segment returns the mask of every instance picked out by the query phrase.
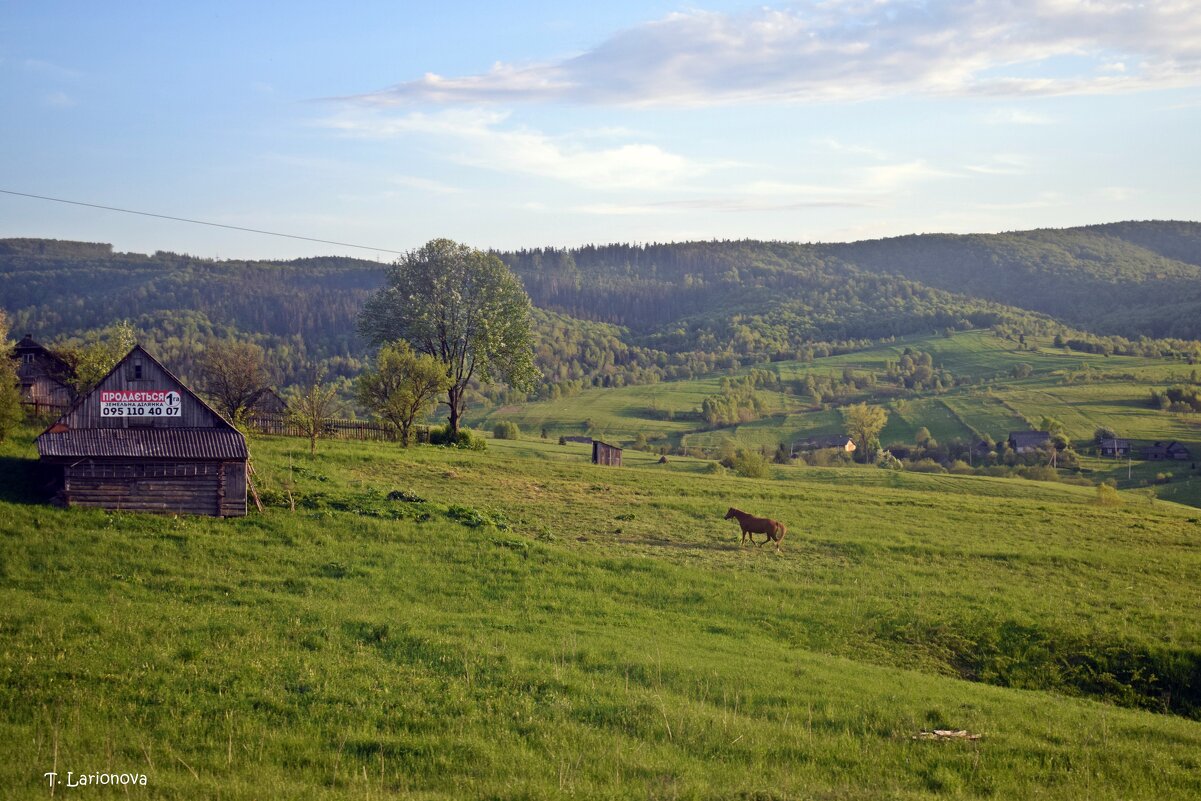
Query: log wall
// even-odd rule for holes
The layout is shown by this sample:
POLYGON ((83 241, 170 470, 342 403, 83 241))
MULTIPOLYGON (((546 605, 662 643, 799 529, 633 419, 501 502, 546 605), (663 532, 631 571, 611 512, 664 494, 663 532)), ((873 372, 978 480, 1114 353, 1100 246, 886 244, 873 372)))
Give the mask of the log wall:
POLYGON ((131 511, 223 516, 240 516, 246 513, 246 484, 244 462, 107 462, 89 461, 64 466, 61 498, 69 506, 76 506, 131 511))

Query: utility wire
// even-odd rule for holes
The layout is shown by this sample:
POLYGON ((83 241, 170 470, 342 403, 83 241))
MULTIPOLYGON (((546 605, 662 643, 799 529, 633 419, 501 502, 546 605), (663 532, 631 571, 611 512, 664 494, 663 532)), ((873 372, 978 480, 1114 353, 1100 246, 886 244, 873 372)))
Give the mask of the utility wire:
POLYGON ((321 239, 251 228, 140 211, 78 201, 0 189, 0 193, 16 196, 130 214, 200 225, 313 242, 401 255, 406 255, 403 251, 321 239))

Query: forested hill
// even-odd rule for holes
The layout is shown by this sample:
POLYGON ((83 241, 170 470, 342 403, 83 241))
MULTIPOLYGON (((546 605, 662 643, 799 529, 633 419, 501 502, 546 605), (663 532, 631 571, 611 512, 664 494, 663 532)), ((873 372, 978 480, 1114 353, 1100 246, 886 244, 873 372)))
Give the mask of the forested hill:
POLYGON ((1074 326, 1110 335, 1201 338, 1201 224, 1178 222, 1129 222, 1083 228, 984 235, 922 235, 814 248, 827 259, 839 259, 876 274, 894 274, 926 284, 1047 314, 1074 326))
POLYGON ((860 316, 875 312, 876 323, 886 328, 907 324, 895 319, 890 294, 903 298, 904 313, 924 319, 955 307, 964 316, 997 311, 981 300, 1045 314, 1084 330, 1135 338, 1139 336, 1201 338, 1201 224, 1182 222, 1132 222, 1083 228, 984 235, 919 235, 846 244, 800 244, 756 241, 594 246, 569 250, 535 249, 501 255, 523 277, 535 302, 576 316, 622 324, 644 331, 659 329, 665 320, 704 318, 721 309, 747 315, 800 317, 816 336, 837 336, 870 324, 860 316))
MULTIPOLYGON (((1134 223, 975 236, 925 235, 846 244, 807 244, 749 241, 597 246, 498 253, 522 279, 537 307, 539 365, 550 381, 646 380, 638 371, 652 370, 661 379, 719 365, 801 354, 821 343, 847 347, 872 339, 949 329, 1001 325, 1046 332, 1063 324, 1094 333, 1201 339, 1201 225, 1194 223, 1134 223)), ((234 336, 256 340, 269 349, 281 383, 288 384, 316 361, 335 375, 354 375, 366 350, 355 333, 355 318, 366 297, 383 282, 385 264, 346 258, 303 259, 284 262, 217 261, 161 251, 151 255, 115 252, 108 244, 29 239, 0 239, 0 304, 9 312, 14 332, 51 342, 129 318, 173 365, 183 373, 208 339, 234 336)))

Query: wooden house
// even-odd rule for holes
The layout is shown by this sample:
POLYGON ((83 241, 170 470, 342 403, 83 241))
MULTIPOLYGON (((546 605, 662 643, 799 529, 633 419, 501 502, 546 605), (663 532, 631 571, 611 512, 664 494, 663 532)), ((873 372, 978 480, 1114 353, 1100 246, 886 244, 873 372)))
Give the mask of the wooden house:
POLYGON ((622 466, 622 448, 617 446, 605 443, 598 440, 593 440, 592 445, 592 463, 601 465, 618 466, 622 466))
POLYGON ((1108 458, 1123 458, 1131 456, 1131 443, 1129 439, 1111 438, 1106 438, 1101 440, 1099 448, 1099 453, 1101 457, 1108 458))
POLYGON ((78 398, 69 410, 35 440, 42 463, 52 469, 58 492, 57 499, 65 505, 121 510, 239 517, 246 513, 248 451, 243 435, 140 346, 135 346, 90 392, 78 398))
POLYGON ((281 416, 288 413, 288 404, 273 388, 265 387, 256 392, 251 398, 247 405, 249 413, 253 415, 272 415, 281 416))
POLYGON ((1159 441, 1142 449, 1141 455, 1143 459, 1148 461, 1169 460, 1186 461, 1191 458, 1191 450, 1178 441, 1167 442, 1159 441))
POLYGON ((61 411, 67 408, 74 399, 68 380, 71 370, 69 365, 55 353, 33 340, 29 333, 14 346, 12 356, 16 361, 22 401, 36 413, 47 410, 61 411))
POLYGON ((1008 439, 1009 446, 1017 454, 1031 453, 1044 450, 1052 445, 1050 432, 1040 431, 1019 431, 1010 433, 1008 439))

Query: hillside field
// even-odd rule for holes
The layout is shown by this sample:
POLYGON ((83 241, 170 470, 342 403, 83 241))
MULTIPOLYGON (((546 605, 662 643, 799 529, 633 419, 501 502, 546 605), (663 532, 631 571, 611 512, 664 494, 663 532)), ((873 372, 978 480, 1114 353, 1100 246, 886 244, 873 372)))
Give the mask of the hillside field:
MULTIPOLYGON (((502 419, 515 421, 527 433, 546 429, 549 436, 591 433, 598 437, 628 444, 641 432, 651 439, 715 452, 726 439, 772 450, 780 443, 792 443, 810 436, 841 433, 841 416, 834 405, 814 406, 811 397, 796 391, 758 390, 768 400, 768 412, 759 420, 732 426, 710 427, 695 414, 705 397, 718 392, 722 375, 747 375, 752 369, 769 370, 785 385, 794 386, 809 374, 838 377, 845 371, 884 373, 887 363, 899 360, 906 348, 931 354, 935 365, 968 382, 939 392, 924 390, 907 397, 896 397, 895 388, 884 385, 855 398, 886 407, 890 419, 880 438, 883 445, 912 443, 919 428, 926 427, 937 441, 976 441, 986 434, 1000 441, 1011 431, 1037 428, 1044 415, 1060 420, 1073 441, 1086 447, 1098 427, 1109 426, 1121 436, 1146 443, 1158 440, 1179 440, 1191 447, 1201 463, 1201 415, 1163 412, 1148 405, 1150 390, 1195 379, 1198 368, 1181 361, 1072 352, 1053 347, 1050 340, 1030 337, 1027 348, 983 330, 945 336, 912 337, 869 349, 804 362, 784 361, 733 370, 697 380, 603 389, 587 389, 571 397, 489 409, 472 417, 477 424, 487 428, 502 419), (1030 375, 1020 378, 1012 374, 1022 364, 1030 367, 1030 375)), ((1127 481, 1125 467, 1099 461, 1090 464, 1098 480, 1112 474, 1124 488, 1142 486, 1177 499, 1201 498, 1201 476, 1192 463, 1146 465, 1135 480, 1127 481), (1177 485, 1154 485, 1155 473, 1174 470, 1177 485)))
POLYGON ((539 440, 491 441, 485 452, 367 443, 322 442, 314 459, 300 440, 256 437, 251 448, 267 511, 233 521, 56 509, 38 502, 29 429, 0 445, 0 782, 12 798, 47 798, 46 770, 145 772, 146 788, 86 788, 92 798, 400 798, 909 799, 936 798, 1183 799, 1201 796, 1201 515, 1197 510, 1126 492, 1119 507, 1098 506, 1093 488, 1006 479, 780 466, 765 480, 737 478, 698 460, 628 452, 622 469, 590 466, 586 447, 539 440), (729 505, 781 519, 790 527, 781 552, 739 544, 729 505), (981 739, 915 740, 931 729, 967 730, 981 739))

